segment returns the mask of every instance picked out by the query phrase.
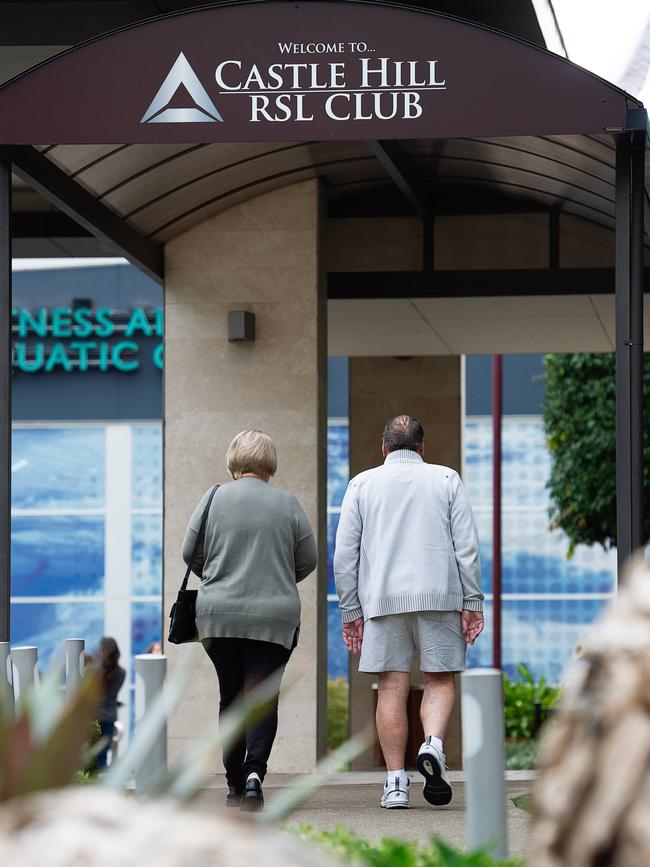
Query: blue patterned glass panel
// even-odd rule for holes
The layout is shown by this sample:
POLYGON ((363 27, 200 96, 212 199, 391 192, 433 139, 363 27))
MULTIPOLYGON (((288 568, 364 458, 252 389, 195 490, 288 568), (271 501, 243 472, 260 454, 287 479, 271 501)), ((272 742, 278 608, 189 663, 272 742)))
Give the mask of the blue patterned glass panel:
POLYGON ((138 654, 146 653, 151 643, 162 641, 162 602, 140 602, 134 601, 131 607, 132 629, 132 656, 134 657, 138 654))
MULTIPOLYGON (((502 660, 504 670, 511 676, 517 675, 517 665, 523 662, 536 678, 544 674, 552 682, 560 682, 571 659, 575 645, 584 636, 604 610, 607 603, 601 600, 548 599, 544 600, 532 599, 523 601, 504 601, 502 612, 502 660)), ((474 646, 468 649, 468 663, 469 667, 490 666, 492 661, 492 605, 488 602, 485 607, 486 629, 474 646)))
POLYGON ((328 676, 331 678, 341 677, 348 678, 348 652, 343 642, 341 628, 341 619, 337 602, 331 601, 327 603, 328 613, 328 676))
POLYGON ((105 432, 103 428, 30 428, 14 428, 12 442, 12 508, 17 509, 29 509, 104 508, 105 469, 105 432))
MULTIPOLYGON (((345 420, 328 420, 328 482, 327 489, 328 507, 335 510, 328 512, 327 528, 328 572, 327 586, 329 595, 335 593, 335 587, 333 575, 333 558, 336 532, 339 518, 338 508, 341 504, 349 479, 349 426, 345 420)), ((348 677, 348 655, 342 640, 340 615, 337 602, 329 601, 328 605, 328 677, 348 677)))
MULTIPOLYGON (((616 551, 605 552, 598 546, 578 546, 571 560, 566 558, 567 538, 559 531, 549 532, 547 514, 542 511, 513 512, 504 509, 502 516, 502 592, 507 593, 611 593, 615 585, 616 551)), ((489 593, 492 589, 492 512, 476 511, 475 516, 479 534, 483 577, 483 591, 489 593)))
POLYGON ((12 596, 24 596, 102 595, 104 589, 104 518, 100 516, 14 516, 12 520, 12 596))
POLYGON ((162 593, 162 515, 142 515, 135 514, 132 518, 132 595, 155 595, 162 593))
POLYGON ((327 593, 336 593, 333 571, 333 558, 334 554, 336 533, 340 516, 339 512, 329 512, 327 518, 327 544, 328 550, 327 573, 328 577, 327 582, 327 593))
POLYGON ((327 498, 328 506, 340 506, 349 480, 349 427, 346 422, 339 420, 329 420, 328 424, 327 463, 328 479, 327 488, 327 498))
POLYGON ((58 603, 14 603, 11 608, 11 636, 13 645, 37 645, 39 654, 39 669, 44 672, 56 659, 59 663, 64 654, 65 639, 70 638, 85 638, 87 652, 93 653, 97 650, 104 626, 104 606, 100 603, 58 603))
POLYGON ((579 546, 571 560, 567 559, 567 539, 561 532, 549 532, 546 512, 505 512, 503 516, 502 544, 503 550, 503 592, 525 593, 610 593, 614 587, 615 552, 605 552, 597 547, 579 546))
POLYGON ((483 508, 491 508, 492 502, 492 432, 491 419, 478 418, 474 419, 466 418, 464 428, 464 468, 463 481, 469 495, 475 515, 483 508))
POLYGON ((162 456, 162 427, 158 425, 142 425, 132 427, 132 508, 162 508, 162 469, 163 465, 162 456))
POLYGON ((550 455, 546 447, 541 419, 534 417, 525 419, 505 419, 503 429, 503 446, 502 455, 503 461, 502 480, 503 492, 502 497, 504 506, 546 508, 548 501, 546 483, 550 473, 550 455))
MULTIPOLYGON (((504 509, 515 507, 531 507, 537 509, 545 509, 549 506, 546 485, 550 472, 550 456, 546 448, 542 423, 540 417, 520 418, 504 418, 502 430, 502 505, 504 509)), ((475 509, 492 507, 492 419, 482 418, 466 418, 464 430, 465 436, 464 449, 465 453, 464 480, 471 497, 472 504, 475 509)))
MULTIPOLYGON (((579 546, 570 561, 566 556, 569 543, 562 532, 549 530, 548 508, 549 500, 545 486, 550 470, 550 457, 546 449, 541 418, 504 419, 503 436, 504 440, 502 534, 503 593, 610 593, 615 585, 616 557, 614 550, 606 552, 599 546, 579 546)), ((492 428, 490 418, 467 419, 465 427, 466 449, 465 483, 473 506, 480 539, 485 592, 491 592, 492 550, 492 483, 491 448, 492 428)))

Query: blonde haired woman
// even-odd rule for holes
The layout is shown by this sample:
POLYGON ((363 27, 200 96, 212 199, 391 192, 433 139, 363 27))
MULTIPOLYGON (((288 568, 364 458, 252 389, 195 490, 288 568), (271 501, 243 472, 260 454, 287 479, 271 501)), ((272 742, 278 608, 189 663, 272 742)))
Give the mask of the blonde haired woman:
MULTIPOLYGON (((296 585, 314 570, 318 561, 311 527, 296 497, 269 484, 277 468, 277 454, 272 439, 264 433, 249 430, 240 432, 231 443, 226 456, 227 468, 234 481, 219 488, 211 502, 204 536, 191 569, 202 579, 195 608, 198 634, 215 667, 220 687, 220 716, 238 698, 274 673, 283 671, 297 642, 300 622, 300 601, 296 585)), ((267 715, 246 729, 239 742, 224 754, 228 788, 227 805, 255 811, 263 806, 262 784, 277 729, 277 700, 267 715)), ((185 562, 189 564, 210 490, 197 505, 186 532, 182 551, 185 562)))

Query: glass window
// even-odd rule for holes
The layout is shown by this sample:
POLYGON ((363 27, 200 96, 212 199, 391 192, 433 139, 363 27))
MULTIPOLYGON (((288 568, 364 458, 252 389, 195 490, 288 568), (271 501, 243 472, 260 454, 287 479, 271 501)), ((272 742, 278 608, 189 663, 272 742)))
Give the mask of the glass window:
MULTIPOLYGON (((533 599, 522 601, 504 601, 502 611, 502 657, 503 669, 511 676, 517 675, 517 665, 523 662, 535 678, 544 675, 553 682, 560 682, 565 670, 572 657, 575 646, 601 614, 606 604, 604 600, 533 599)), ((490 666, 492 661, 492 605, 488 602, 485 606, 486 629, 474 646, 468 649, 468 663, 469 667, 490 666)))
POLYGON ((151 595, 160 594, 162 589, 162 514, 142 515, 134 514, 132 518, 132 595, 151 595))
MULTIPOLYGON (((550 473, 550 455, 546 448, 542 422, 540 418, 532 417, 524 419, 504 419, 502 457, 503 462, 502 477, 502 498, 504 506, 531 507, 538 509, 546 509, 548 502, 546 483, 550 473)), ((490 463, 491 461, 491 442, 490 444, 490 463)))
POLYGON ((470 497, 472 506, 477 516, 480 508, 492 508, 492 424, 490 418, 478 418, 476 419, 466 419, 464 429, 464 470, 463 481, 470 497))
POLYGON ((142 602, 134 601, 131 606, 132 624, 132 656, 134 657, 138 654, 146 653, 151 643, 162 641, 162 608, 160 602, 142 602))
MULTIPOLYGON (((547 513, 541 510, 515 511, 504 509, 502 516, 502 592, 507 593, 611 593, 615 585, 616 555, 614 550, 606 552, 599 547, 578 546, 572 558, 567 558, 567 538, 559 531, 549 531, 547 513)), ((483 573, 483 591, 489 593, 492 589, 492 512, 476 511, 475 516, 480 541, 481 561, 483 573)))
POLYGON ((12 508, 17 509, 61 509, 102 508, 104 504, 105 464, 105 436, 103 428, 29 428, 14 428, 12 444, 12 508))
POLYGON ((12 520, 12 596, 25 596, 101 595, 104 590, 104 517, 64 515, 49 516, 14 516, 12 520))
POLYGON ((328 554, 327 563, 327 593, 336 593, 333 570, 333 561, 335 546, 336 533, 340 516, 338 512, 330 513, 327 516, 327 550, 328 554))
POLYGON ((13 603, 11 609, 11 636, 13 645, 34 645, 38 647, 39 659, 39 669, 44 672, 55 659, 63 658, 66 638, 84 638, 88 652, 95 653, 103 633, 104 623, 104 608, 102 603, 58 602, 56 603, 13 603))
POLYGON ((328 442, 327 446, 328 454, 328 475, 327 488, 328 506, 340 506, 349 480, 349 427, 347 423, 338 420, 328 422, 328 442))
POLYGON ((132 502, 133 508, 162 508, 163 479, 162 474, 163 467, 162 454, 162 427, 158 425, 142 425, 132 427, 132 502))
MULTIPOLYGON (((551 468, 551 460, 545 444, 542 419, 533 416, 524 418, 505 418, 503 424, 503 440, 502 585, 504 593, 519 594, 610 594, 615 587, 616 565, 615 551, 605 551, 599 546, 578 546, 571 559, 567 559, 568 542, 562 531, 550 531, 548 513, 549 500, 546 484, 551 468)), ((465 424, 466 454, 465 481, 474 510, 480 539, 484 590, 491 593, 492 553, 492 423, 490 418, 471 418, 465 424)))
MULTIPOLYGON (((544 510, 548 507, 548 495, 546 485, 550 472, 550 456, 546 448, 541 418, 532 417, 524 419, 503 419, 502 438, 502 504, 505 510, 511 507, 529 507, 544 510)), ((492 508, 492 419, 482 417, 465 420, 465 441, 464 480, 471 497, 472 504, 475 509, 492 508)))
MULTIPOLYGON (((339 509, 349 481, 349 426, 345 419, 328 420, 328 472, 327 495, 328 506, 327 525, 327 549, 328 553, 327 568, 327 594, 335 594, 335 587, 333 573, 333 560, 336 532, 340 515, 339 509)), ((327 601, 328 629, 328 676, 332 678, 341 677, 348 678, 348 653, 342 640, 340 615, 337 601, 327 601)))
POLYGON ((337 602, 331 601, 327 602, 328 616, 328 677, 333 678, 342 677, 348 679, 348 652, 343 642, 341 628, 341 618, 337 602))

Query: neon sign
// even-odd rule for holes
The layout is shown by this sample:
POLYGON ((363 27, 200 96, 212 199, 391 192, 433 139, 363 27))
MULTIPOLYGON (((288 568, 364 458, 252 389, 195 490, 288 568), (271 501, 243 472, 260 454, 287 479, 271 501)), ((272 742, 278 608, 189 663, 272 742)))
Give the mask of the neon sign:
POLYGON ((15 370, 27 373, 82 372, 93 370, 131 373, 140 369, 142 359, 140 340, 160 338, 150 351, 150 362, 161 371, 163 367, 163 346, 162 339, 164 331, 163 310, 159 307, 149 312, 140 306, 127 311, 119 311, 106 307, 93 308, 87 307, 41 307, 34 311, 23 308, 13 308, 13 365, 15 370))

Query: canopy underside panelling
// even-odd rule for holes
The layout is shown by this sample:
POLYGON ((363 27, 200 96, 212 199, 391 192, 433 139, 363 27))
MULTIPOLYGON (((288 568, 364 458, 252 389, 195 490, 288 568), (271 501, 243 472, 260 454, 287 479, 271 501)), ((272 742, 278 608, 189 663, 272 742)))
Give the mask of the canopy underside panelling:
MULTIPOLYGON (((318 142, 121 145, 61 145, 38 148, 46 157, 141 234, 162 243, 213 214, 266 191, 312 177, 321 177, 327 185, 329 200, 339 206, 365 197, 380 199, 394 188, 366 142, 318 142)), ((455 192, 477 198, 493 195, 522 207, 572 213, 613 229, 614 220, 615 147, 610 136, 588 136, 516 137, 481 139, 413 140, 400 143, 424 197, 428 198, 435 213, 437 197, 453 198, 455 192)))

